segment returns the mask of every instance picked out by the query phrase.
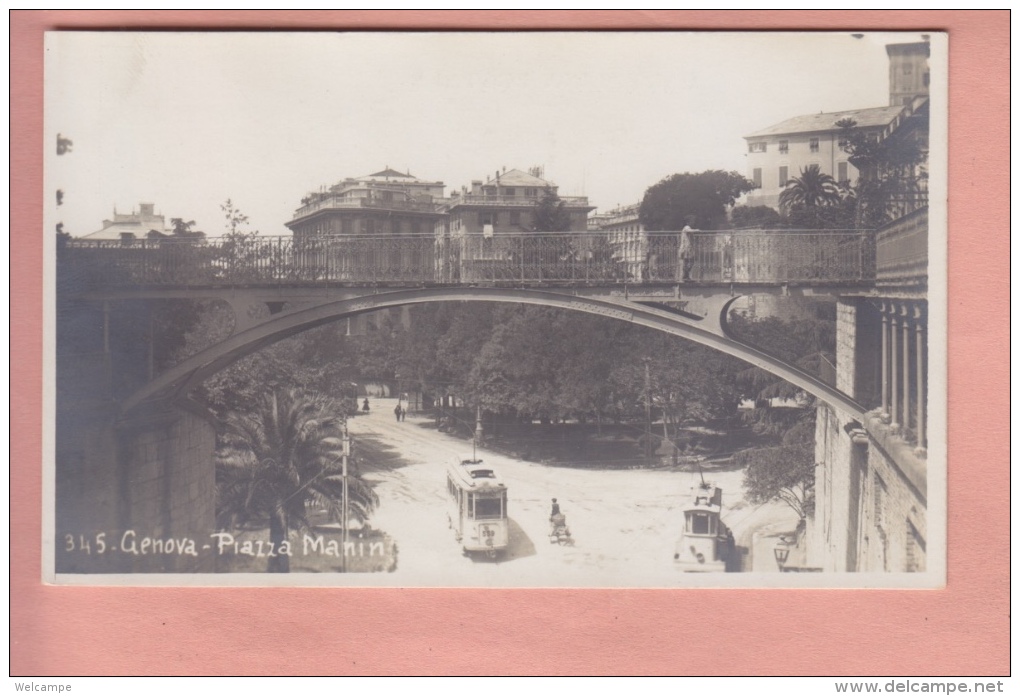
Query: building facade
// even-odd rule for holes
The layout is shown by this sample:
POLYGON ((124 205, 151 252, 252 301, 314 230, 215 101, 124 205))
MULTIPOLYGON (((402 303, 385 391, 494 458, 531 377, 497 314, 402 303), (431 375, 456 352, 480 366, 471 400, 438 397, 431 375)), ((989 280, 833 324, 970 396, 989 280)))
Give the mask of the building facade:
POLYGON ((536 259, 524 259, 521 251, 524 245, 514 243, 536 232, 536 212, 541 201, 550 194, 557 196, 567 220, 565 232, 585 233, 588 228, 588 213, 594 209, 583 196, 560 196, 558 185, 543 178, 541 167, 535 167, 526 172, 516 169, 498 171, 488 180, 473 180, 470 186, 454 192, 442 203, 441 210, 446 215, 436 221, 435 232, 438 247, 447 252, 445 245, 449 245, 454 254, 439 254, 442 259, 456 259, 436 271, 442 279, 468 279, 475 276, 499 279, 512 275, 514 264, 540 262, 536 259))
POLYGON ((820 171, 844 185, 853 185, 858 177, 858 172, 842 149, 841 130, 836 124, 849 118, 870 138, 878 140, 903 109, 902 105, 797 116, 746 136, 747 146, 747 176, 757 187, 743 197, 741 204, 751 206, 766 206, 779 210, 779 198, 790 179, 800 176, 801 171, 812 165, 817 165, 820 171))
POLYGON ((442 199, 445 188, 443 182, 422 180, 413 175, 386 168, 381 171, 361 177, 345 179, 320 191, 309 193, 286 226, 293 232, 295 239, 310 237, 336 235, 406 235, 431 234, 436 220, 443 217, 436 202, 442 199))
POLYGON ((877 142, 899 129, 901 120, 908 118, 926 103, 929 91, 929 43, 923 42, 893 44, 886 46, 889 59, 889 105, 880 107, 796 116, 745 136, 747 143, 747 176, 757 187, 740 202, 749 206, 764 205, 778 210, 780 195, 790 179, 798 177, 803 169, 815 165, 842 185, 853 185, 860 174, 842 149, 841 130, 836 124, 843 120, 854 120, 859 130, 877 142))
POLYGON ((639 220, 640 203, 634 203, 590 216, 588 220, 589 230, 606 233, 612 250, 613 259, 624 266, 628 279, 639 280, 644 277, 648 258, 648 236, 644 226, 639 220))

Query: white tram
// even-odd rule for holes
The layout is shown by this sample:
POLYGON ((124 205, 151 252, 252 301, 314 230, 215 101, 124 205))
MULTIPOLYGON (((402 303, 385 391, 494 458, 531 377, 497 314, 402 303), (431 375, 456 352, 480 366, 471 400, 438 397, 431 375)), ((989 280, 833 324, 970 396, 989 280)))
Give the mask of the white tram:
POLYGON ((465 553, 484 552, 490 558, 496 558, 509 544, 507 509, 507 487, 492 468, 479 459, 468 459, 456 458, 449 465, 447 471, 447 487, 450 508, 448 518, 456 538, 462 545, 465 553))
POLYGON ((684 529, 675 549, 674 560, 684 572, 724 572, 727 560, 734 551, 732 534, 720 518, 721 512, 722 490, 711 483, 702 482, 693 488, 691 501, 684 508, 684 529))

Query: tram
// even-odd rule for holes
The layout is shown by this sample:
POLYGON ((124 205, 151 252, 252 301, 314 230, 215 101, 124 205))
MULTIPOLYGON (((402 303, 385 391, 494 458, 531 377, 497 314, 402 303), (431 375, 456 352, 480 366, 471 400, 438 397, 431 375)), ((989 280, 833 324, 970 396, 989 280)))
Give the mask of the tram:
POLYGON ((457 457, 447 466, 447 488, 449 503, 448 520, 458 542, 462 544, 465 554, 484 553, 491 559, 498 557, 509 545, 509 534, 507 512, 507 487, 494 470, 480 459, 457 457))
POLYGON ((735 551, 732 533, 721 520, 722 489, 710 483, 703 481, 692 489, 691 501, 684 508, 684 528, 675 548, 674 560, 680 569, 686 572, 725 572, 727 561, 735 551))

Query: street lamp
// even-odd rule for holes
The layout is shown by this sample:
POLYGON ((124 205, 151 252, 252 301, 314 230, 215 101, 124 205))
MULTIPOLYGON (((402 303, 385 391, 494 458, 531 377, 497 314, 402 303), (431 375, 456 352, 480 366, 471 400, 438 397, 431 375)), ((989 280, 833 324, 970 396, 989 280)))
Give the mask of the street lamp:
POLYGON ((641 360, 644 364, 645 394, 646 428, 644 452, 646 459, 650 459, 652 446, 651 441, 651 404, 650 387, 651 383, 650 378, 650 367, 651 357, 646 357, 641 360))
POLYGON ((775 558, 780 572, 784 572, 785 565, 788 559, 790 551, 790 547, 786 538, 782 536, 773 549, 775 558))

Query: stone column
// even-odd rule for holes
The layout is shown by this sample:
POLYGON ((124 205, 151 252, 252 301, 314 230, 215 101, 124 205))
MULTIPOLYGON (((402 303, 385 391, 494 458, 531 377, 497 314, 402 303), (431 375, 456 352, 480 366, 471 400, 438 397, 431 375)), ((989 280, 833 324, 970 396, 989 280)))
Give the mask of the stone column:
POLYGON ((911 374, 910 353, 910 348, 912 341, 910 321, 910 306, 905 303, 901 306, 902 324, 902 403, 901 424, 903 432, 910 428, 910 378, 911 374))
POLYGON ((890 428, 895 431, 899 431, 900 425, 899 399, 898 388, 898 364, 897 360, 899 335, 899 322, 895 304, 890 302, 890 378, 890 428))
POLYGON ((915 453, 921 456, 926 456, 926 380, 924 358, 924 350, 926 342, 926 318, 923 305, 919 303, 914 309, 915 333, 916 367, 917 431, 917 446, 915 453))
POLYGON ((879 307, 881 314, 881 407, 880 418, 885 423, 890 423, 890 405, 889 401, 890 385, 890 365, 889 336, 890 328, 888 311, 890 307, 888 303, 882 302, 879 307))

